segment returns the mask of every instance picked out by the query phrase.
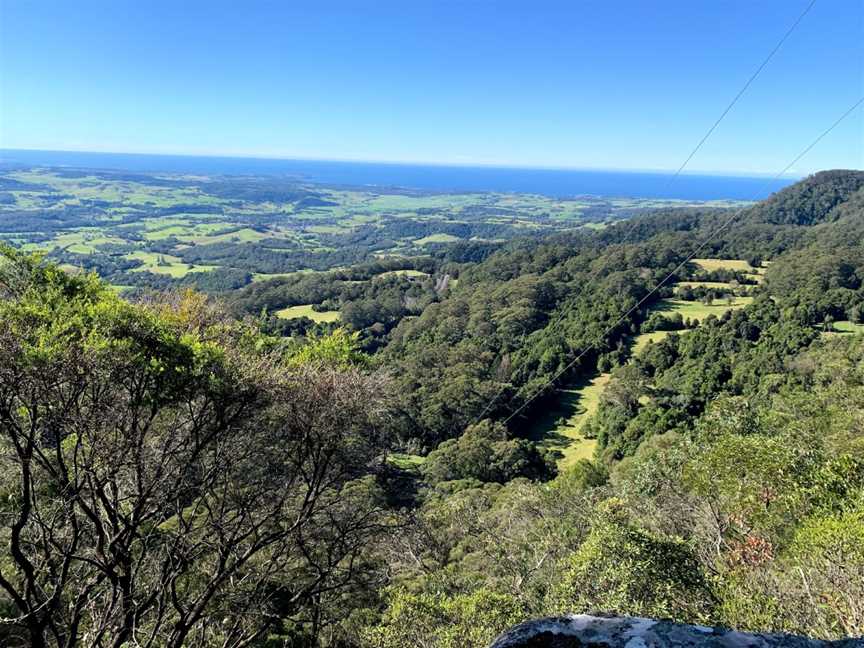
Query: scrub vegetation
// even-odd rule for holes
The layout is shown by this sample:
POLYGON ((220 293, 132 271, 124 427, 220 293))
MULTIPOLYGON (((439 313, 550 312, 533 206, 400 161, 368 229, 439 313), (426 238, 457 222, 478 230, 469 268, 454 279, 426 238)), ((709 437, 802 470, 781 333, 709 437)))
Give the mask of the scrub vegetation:
POLYGON ((717 235, 730 212, 717 205, 655 205, 645 212, 607 200, 560 201, 513 195, 437 195, 299 186, 269 179, 106 178, 88 171, 20 170, 5 174, 4 237, 0 275, 0 644, 14 646, 114 645, 330 648, 485 648, 499 631, 529 617, 600 610, 756 631, 783 631, 827 639, 864 635, 864 172, 827 170, 750 206, 717 235), (413 245, 436 234, 459 238, 453 241, 413 245))

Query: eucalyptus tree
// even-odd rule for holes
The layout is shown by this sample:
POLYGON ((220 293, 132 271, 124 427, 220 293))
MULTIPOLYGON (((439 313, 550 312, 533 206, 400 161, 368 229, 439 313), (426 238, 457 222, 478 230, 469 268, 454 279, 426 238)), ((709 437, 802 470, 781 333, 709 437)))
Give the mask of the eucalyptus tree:
POLYGON ((248 326, 231 322, 201 298, 191 294, 139 304, 125 303, 91 276, 70 277, 58 269, 7 250, 0 274, 0 602, 3 617, 0 637, 9 643, 36 646, 113 646, 248 645, 277 623, 289 619, 320 626, 321 598, 361 585, 373 575, 363 557, 366 544, 384 522, 373 473, 380 446, 379 422, 386 410, 384 379, 355 367, 318 361, 286 363, 284 349, 248 326))

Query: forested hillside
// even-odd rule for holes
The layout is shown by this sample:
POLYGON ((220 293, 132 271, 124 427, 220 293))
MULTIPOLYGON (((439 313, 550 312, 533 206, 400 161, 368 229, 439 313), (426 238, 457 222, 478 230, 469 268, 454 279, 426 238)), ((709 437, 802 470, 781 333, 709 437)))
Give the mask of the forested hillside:
POLYGON ((462 241, 417 257, 370 260, 321 273, 274 277, 215 299, 191 291, 151 293, 124 301, 94 275, 66 273, 42 257, 5 247, 0 265, 0 640, 14 646, 135 645, 484 648, 502 630, 531 616, 600 611, 834 638, 864 633, 864 173, 832 170, 817 174, 750 208, 663 208, 597 231, 587 228, 502 242, 462 241))

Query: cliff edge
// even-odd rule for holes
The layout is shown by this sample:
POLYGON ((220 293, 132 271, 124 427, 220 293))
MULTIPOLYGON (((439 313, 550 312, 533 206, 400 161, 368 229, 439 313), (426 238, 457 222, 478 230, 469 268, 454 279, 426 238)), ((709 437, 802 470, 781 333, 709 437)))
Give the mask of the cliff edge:
POLYGON ((552 617, 534 620, 517 625, 496 639, 490 648, 680 648, 691 647, 726 648, 864 648, 864 638, 826 641, 785 634, 744 633, 723 628, 683 624, 635 617, 606 617, 586 615, 569 615, 562 617, 552 617))

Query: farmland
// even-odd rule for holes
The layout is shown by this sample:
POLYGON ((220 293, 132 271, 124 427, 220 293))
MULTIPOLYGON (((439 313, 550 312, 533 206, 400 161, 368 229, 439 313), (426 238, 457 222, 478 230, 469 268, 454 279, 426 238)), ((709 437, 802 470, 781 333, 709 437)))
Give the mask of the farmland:
POLYGON ((719 317, 726 311, 743 307, 752 302, 752 297, 732 297, 727 300, 722 300, 709 304, 693 301, 686 301, 679 299, 666 299, 659 302, 653 309, 667 315, 674 314, 679 314, 685 319, 695 319, 702 320, 711 315, 719 317))
POLYGON ((441 193, 400 189, 335 187, 303 183, 291 178, 135 174, 65 168, 13 168, 0 171, 0 240, 31 251, 39 250, 65 266, 93 270, 117 287, 162 289, 175 285, 190 285, 209 292, 230 291, 250 283, 292 275, 296 272, 333 270, 376 259, 396 259, 432 255, 453 244, 496 245, 514 238, 582 228, 601 229, 644 208, 700 205, 676 200, 649 200, 584 197, 558 199, 535 195, 495 193, 441 193))
POLYGON ((339 320, 339 311, 315 311, 312 304, 284 308, 276 312, 277 317, 284 319, 290 319, 306 317, 315 322, 334 322, 339 320))
MULTIPOLYGON (((552 409, 539 419, 530 435, 544 446, 559 451, 558 468, 563 469, 580 459, 591 459, 597 443, 584 435, 583 430, 586 423, 597 410, 604 390, 611 376, 601 372, 588 381, 558 390, 556 402, 552 409)), ((749 286, 724 282, 698 279, 701 274, 719 271, 728 271, 745 274, 760 284, 764 272, 763 268, 754 268, 746 261, 738 259, 694 259, 692 265, 694 279, 678 282, 672 286, 677 295, 683 289, 707 289, 725 296, 721 299, 687 300, 675 297, 660 299, 651 306, 650 313, 661 314, 667 318, 680 316, 682 322, 689 322, 690 326, 697 325, 710 316, 721 317, 727 312, 745 307, 754 301, 752 296, 737 294, 749 290, 749 286)), ((629 351, 630 357, 637 357, 649 344, 661 342, 672 330, 650 330, 630 338, 629 351)), ((864 326, 843 321, 834 323, 833 331, 824 335, 864 331, 864 326)), ((677 332, 686 334, 686 329, 677 332)))
POLYGON ((591 459, 596 446, 596 441, 585 437, 582 430, 585 423, 597 410, 602 392, 610 378, 610 374, 600 374, 592 379, 574 387, 558 390, 559 398, 556 405, 537 421, 530 436, 538 441, 542 446, 560 453, 558 465, 561 470, 581 459, 591 459))
POLYGON ((823 335, 832 336, 836 335, 851 334, 864 333, 864 323, 858 323, 845 320, 835 322, 831 325, 830 330, 823 330, 823 335))

